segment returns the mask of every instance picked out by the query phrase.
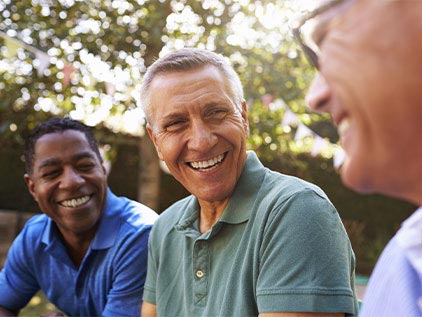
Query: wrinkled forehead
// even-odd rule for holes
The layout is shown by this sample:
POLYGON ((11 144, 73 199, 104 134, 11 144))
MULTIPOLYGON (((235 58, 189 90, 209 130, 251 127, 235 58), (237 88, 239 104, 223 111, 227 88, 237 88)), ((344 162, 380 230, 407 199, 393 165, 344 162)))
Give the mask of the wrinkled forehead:
POLYGON ((213 94, 220 95, 229 95, 229 91, 227 81, 222 74, 219 69, 213 66, 202 67, 202 68, 184 71, 167 72, 156 76, 151 83, 149 96, 151 109, 154 112, 157 107, 165 102, 174 102, 181 103, 186 102, 188 103, 192 101, 201 99, 205 95, 213 94))

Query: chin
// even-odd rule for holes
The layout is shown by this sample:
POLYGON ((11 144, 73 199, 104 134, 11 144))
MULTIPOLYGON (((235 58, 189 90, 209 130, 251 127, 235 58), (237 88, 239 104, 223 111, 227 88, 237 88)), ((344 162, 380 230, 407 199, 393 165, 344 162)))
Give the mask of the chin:
POLYGON ((199 199, 208 202, 217 202, 226 200, 231 194, 231 192, 225 191, 221 192, 217 192, 217 190, 211 190, 213 191, 209 191, 195 194, 195 193, 192 194, 198 198, 199 199))
POLYGON ((364 172, 365 168, 353 168, 350 163, 350 162, 347 158, 340 170, 341 179, 344 185, 349 188, 357 192, 365 194, 374 193, 375 191, 373 187, 373 182, 369 174, 364 172))

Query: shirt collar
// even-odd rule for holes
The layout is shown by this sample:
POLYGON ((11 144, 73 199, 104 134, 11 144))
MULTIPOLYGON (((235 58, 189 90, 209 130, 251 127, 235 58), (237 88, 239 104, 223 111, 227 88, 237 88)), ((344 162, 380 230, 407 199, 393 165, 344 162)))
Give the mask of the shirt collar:
POLYGON ((56 227, 51 219, 51 218, 46 216, 47 221, 46 222, 45 228, 42 235, 41 241, 48 246, 52 244, 58 237, 58 231, 56 227))
MULTIPOLYGON (((256 194, 259 190, 265 175, 265 169, 254 152, 248 150, 246 162, 235 189, 223 214, 211 230, 204 234, 202 238, 206 239, 212 236, 218 232, 222 225, 222 223, 239 224, 248 221, 256 198, 256 194)), ((193 195, 186 206, 186 209, 183 216, 175 226, 176 230, 194 238, 199 236, 196 223, 198 219, 199 209, 199 202, 193 195)))
POLYGON ((119 220, 119 214, 122 213, 124 208, 123 203, 118 197, 113 194, 109 188, 107 190, 106 204, 105 209, 101 217, 100 223, 95 236, 92 243, 91 248, 94 249, 105 249, 109 248, 113 246, 117 238, 118 233, 120 229, 121 224, 119 220))
POLYGON ((257 193, 262 184, 265 174, 265 168, 259 160, 254 151, 247 151, 247 157, 244 168, 235 189, 223 214, 219 221, 232 224, 238 224, 249 220, 253 205, 254 205, 257 193))

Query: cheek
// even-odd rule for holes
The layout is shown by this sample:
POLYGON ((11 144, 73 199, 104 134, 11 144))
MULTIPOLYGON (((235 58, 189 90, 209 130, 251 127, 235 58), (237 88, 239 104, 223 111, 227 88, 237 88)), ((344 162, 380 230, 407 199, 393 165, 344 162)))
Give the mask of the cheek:
POLYGON ((170 163, 175 160, 176 160, 181 150, 182 144, 182 138, 180 137, 166 137, 159 140, 156 145, 157 151, 160 158, 162 160, 166 162, 170 162, 170 163))
POLYGON ((42 186, 37 187, 35 190, 34 196, 33 194, 34 199, 40 207, 42 211, 47 203, 48 203, 48 194, 42 186))

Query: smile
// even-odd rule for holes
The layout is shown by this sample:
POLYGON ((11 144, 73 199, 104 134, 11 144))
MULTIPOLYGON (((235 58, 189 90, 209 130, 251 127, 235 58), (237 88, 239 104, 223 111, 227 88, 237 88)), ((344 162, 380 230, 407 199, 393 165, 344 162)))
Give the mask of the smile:
POLYGON ((213 167, 224 160, 224 155, 222 154, 211 159, 206 161, 192 162, 189 163, 190 166, 195 169, 207 169, 213 167))
POLYGON ((70 207, 75 208, 80 206, 88 202, 89 201, 91 197, 87 195, 88 196, 83 196, 81 197, 68 200, 66 200, 59 202, 59 204, 65 207, 70 207))
POLYGON ((344 119, 339 123, 337 128, 339 133, 340 137, 344 136, 346 134, 350 127, 350 122, 348 118, 344 119))

